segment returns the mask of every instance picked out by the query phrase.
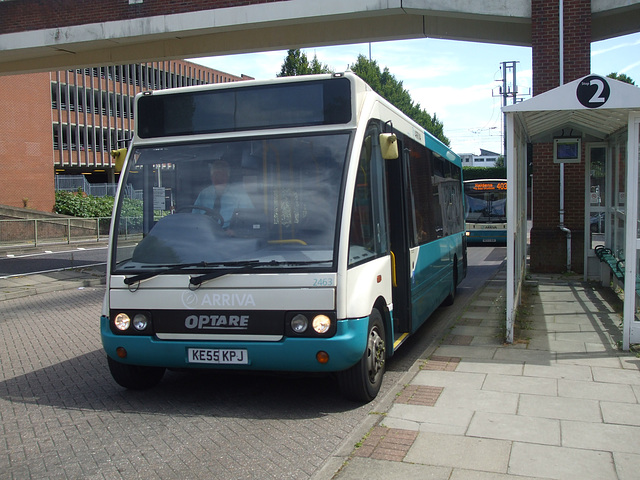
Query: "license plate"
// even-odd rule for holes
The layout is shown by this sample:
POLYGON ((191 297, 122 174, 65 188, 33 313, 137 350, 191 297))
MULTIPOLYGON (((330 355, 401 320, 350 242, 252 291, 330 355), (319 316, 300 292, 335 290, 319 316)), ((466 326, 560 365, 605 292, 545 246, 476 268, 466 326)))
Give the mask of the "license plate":
POLYGON ((188 363, 215 364, 248 364, 248 354, 246 349, 202 349, 188 348, 188 363))
POLYGON ((496 239, 483 239, 483 242, 488 243, 495 243, 496 241, 496 239))

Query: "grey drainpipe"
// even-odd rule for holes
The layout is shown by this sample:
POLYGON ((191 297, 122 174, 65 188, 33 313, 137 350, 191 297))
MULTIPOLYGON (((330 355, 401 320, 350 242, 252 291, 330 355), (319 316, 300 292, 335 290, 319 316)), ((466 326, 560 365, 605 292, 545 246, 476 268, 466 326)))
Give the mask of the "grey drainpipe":
MULTIPOLYGON (((564 163, 560 163, 560 223, 559 228, 566 234, 567 248, 566 246, 567 254, 566 252, 567 258, 566 265, 567 271, 571 271, 571 230, 564 225, 564 191, 565 187, 564 183, 564 163)), ((563 0, 559 0, 559 63, 560 85, 563 85, 564 81, 564 46, 563 35, 564 27, 563 10, 564 12, 563 0)))

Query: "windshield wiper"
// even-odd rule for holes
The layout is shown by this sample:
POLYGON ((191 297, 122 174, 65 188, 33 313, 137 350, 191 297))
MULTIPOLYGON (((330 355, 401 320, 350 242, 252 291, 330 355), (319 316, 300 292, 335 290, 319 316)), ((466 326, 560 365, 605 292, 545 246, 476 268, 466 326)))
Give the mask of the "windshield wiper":
MULTIPOLYGON (((273 260, 266 262, 261 262, 258 260, 249 260, 251 261, 235 262, 226 262, 218 264, 215 264, 215 266, 239 268, 241 270, 252 270, 258 267, 262 268, 263 267, 280 266, 284 265, 297 266, 314 264, 331 263, 331 260, 321 261, 279 261, 273 260)), ((190 277, 190 285, 200 286, 203 282, 223 276, 229 273, 226 269, 223 269, 214 271, 195 277, 190 277)))
MULTIPOLYGON (((195 277, 191 277, 189 281, 190 285, 194 285, 198 286, 205 281, 223 276, 229 273, 226 269, 221 269, 214 271, 195 277)), ((223 267, 244 268, 252 268, 258 264, 260 260, 250 260, 246 261, 222 262, 219 263, 211 264, 207 266, 223 267)))
POLYGON ((175 265, 175 264, 153 266, 159 268, 163 269, 159 271, 156 270, 135 275, 125 278, 124 282, 127 286, 156 276, 162 274, 170 274, 182 272, 183 270, 194 267, 205 267, 210 265, 203 261, 195 263, 175 265))

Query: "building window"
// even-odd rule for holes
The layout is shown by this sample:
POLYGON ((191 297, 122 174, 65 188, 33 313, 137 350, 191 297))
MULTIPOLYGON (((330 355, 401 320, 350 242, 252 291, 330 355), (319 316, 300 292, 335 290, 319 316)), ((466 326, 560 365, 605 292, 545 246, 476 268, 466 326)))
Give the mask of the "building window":
POLYGON ((51 86, 51 93, 52 109, 57 109, 58 107, 58 84, 56 83, 52 83, 51 86))
POLYGON ((55 123, 57 124, 53 124, 53 146, 54 150, 58 150, 60 149, 59 140, 59 124, 55 123))

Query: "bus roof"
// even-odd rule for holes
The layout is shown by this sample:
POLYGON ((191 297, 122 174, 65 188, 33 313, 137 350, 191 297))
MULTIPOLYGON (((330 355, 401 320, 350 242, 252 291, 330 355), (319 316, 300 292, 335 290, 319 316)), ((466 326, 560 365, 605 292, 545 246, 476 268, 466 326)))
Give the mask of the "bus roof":
POLYGON ((136 96, 135 134, 138 139, 154 139, 289 128, 338 126, 356 128, 365 96, 375 95, 380 103, 396 113, 403 121, 393 127, 414 138, 413 132, 400 124, 404 123, 422 132, 425 145, 437 154, 461 167, 461 160, 451 149, 377 93, 363 80, 352 72, 284 77, 265 80, 251 80, 219 84, 209 84, 143 92, 136 96))

